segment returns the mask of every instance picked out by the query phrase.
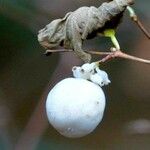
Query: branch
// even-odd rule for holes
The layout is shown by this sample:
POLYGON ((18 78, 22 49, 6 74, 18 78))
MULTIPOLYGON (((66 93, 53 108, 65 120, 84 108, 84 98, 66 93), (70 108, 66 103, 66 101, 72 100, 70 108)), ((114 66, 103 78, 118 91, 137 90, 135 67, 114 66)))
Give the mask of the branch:
POLYGON ((129 12, 130 17, 137 25, 145 35, 149 40, 150 38, 150 34, 145 28, 141 21, 140 21, 133 8, 129 6, 128 5, 127 9, 129 12))
POLYGON ((103 60, 98 61, 99 63, 104 62, 105 62, 114 58, 122 58, 135 61, 138 62, 145 63, 146 64, 150 64, 150 60, 148 60, 137 57, 124 53, 121 51, 116 51, 114 52, 109 52, 111 53, 102 59, 103 60))
MULTIPOLYGON (((90 51, 84 51, 86 52, 93 55, 101 55, 105 56, 103 55, 107 56, 105 57, 99 61, 96 62, 101 63, 103 63, 114 58, 122 58, 135 61, 138 62, 144 63, 146 64, 150 64, 150 60, 144 59, 130 55, 125 53, 121 51, 107 52, 90 51)), ((73 50, 62 49, 60 50, 46 50, 46 52, 44 54, 48 55, 46 54, 50 53, 65 52, 73 52, 73 50)))
MULTIPOLYGON (((52 50, 48 49, 50 50, 46 50, 44 54, 44 55, 48 55, 52 53, 56 53, 69 52, 73 52, 73 50, 69 49, 60 49, 52 50)), ((108 55, 112 53, 110 52, 101 52, 95 51, 91 51, 83 50, 86 52, 90 54, 97 55, 108 55)))
POLYGON ((149 33, 145 28, 141 21, 139 20, 137 16, 135 16, 131 18, 138 26, 148 39, 150 39, 150 34, 149 33))

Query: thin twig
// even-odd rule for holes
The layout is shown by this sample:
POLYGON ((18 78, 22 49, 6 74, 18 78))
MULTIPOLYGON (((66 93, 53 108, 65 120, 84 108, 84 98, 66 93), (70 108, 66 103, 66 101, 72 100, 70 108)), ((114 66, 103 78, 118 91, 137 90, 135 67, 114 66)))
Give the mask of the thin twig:
POLYGON ((72 52, 74 50, 68 49, 60 49, 54 50, 56 49, 52 50, 48 49, 49 50, 46 50, 44 54, 47 55, 49 53, 57 53, 60 52, 58 53, 65 52, 72 52))
MULTIPOLYGON (((103 55, 107 56, 102 59, 103 60, 98 61, 96 61, 100 63, 105 62, 114 58, 122 58, 135 61, 147 64, 150 64, 150 60, 144 59, 130 55, 125 53, 121 51, 107 52, 91 51, 84 51, 90 54, 97 55, 103 55)), ((51 53, 64 52, 73 52, 73 50, 69 49, 61 49, 59 50, 46 50, 46 53, 45 54, 51 53)))
POLYGON ((146 29, 142 23, 138 18, 139 17, 135 16, 133 17, 132 18, 132 19, 138 26, 148 39, 150 39, 150 34, 146 29))
POLYGON ((147 37, 149 40, 150 38, 150 34, 145 28, 141 21, 139 19, 134 10, 131 6, 127 6, 127 9, 129 13, 130 17, 138 26, 141 30, 147 37))
POLYGON ((127 54, 122 52, 123 51, 117 51, 113 52, 109 52, 111 53, 102 59, 102 60, 96 62, 101 63, 102 63, 112 59, 115 58, 122 58, 135 61, 138 62, 145 63, 146 64, 150 64, 150 60, 148 60, 137 57, 130 55, 127 54))
MULTIPOLYGON (((47 55, 49 53, 57 53, 60 52, 58 53, 65 52, 73 52, 73 50, 69 49, 59 49, 55 50, 46 50, 44 54, 47 55)), ((97 55, 108 55, 112 53, 110 52, 104 52, 92 51, 88 51, 86 50, 84 51, 90 54, 97 55)))
POLYGON ((113 52, 105 52, 93 51, 86 51, 85 49, 85 53, 86 52, 93 55, 109 55, 113 52))

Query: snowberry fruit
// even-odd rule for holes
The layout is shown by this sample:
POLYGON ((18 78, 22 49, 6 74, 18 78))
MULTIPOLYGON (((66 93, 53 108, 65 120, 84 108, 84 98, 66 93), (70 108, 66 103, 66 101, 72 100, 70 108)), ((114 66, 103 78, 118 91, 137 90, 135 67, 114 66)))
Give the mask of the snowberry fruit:
POLYGON ((93 131, 101 121, 103 117, 105 106, 105 96, 101 87, 87 80, 79 78, 66 78, 55 85, 53 89, 49 92, 46 103, 46 111, 50 124, 61 134, 67 137, 74 138, 85 136, 93 131))

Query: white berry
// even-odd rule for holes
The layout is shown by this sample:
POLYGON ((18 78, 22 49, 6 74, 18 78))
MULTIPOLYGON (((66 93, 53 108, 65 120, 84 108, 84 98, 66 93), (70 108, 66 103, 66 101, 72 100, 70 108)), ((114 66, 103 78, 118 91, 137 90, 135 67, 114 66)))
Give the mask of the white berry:
POLYGON ((97 72, 96 74, 94 74, 90 76, 90 80, 94 83, 97 84, 102 87, 103 85, 104 87, 104 81, 103 79, 100 75, 99 76, 97 72))
POLYGON ((54 128, 61 134, 67 137, 70 137, 75 138, 84 136, 92 132, 102 120, 105 107, 105 96, 100 86, 84 79, 78 78, 68 78, 61 81, 55 85, 53 89, 49 92, 46 103, 46 110, 48 118, 49 121, 54 128))
POLYGON ((84 79, 89 80, 94 83, 97 84, 102 87, 102 86, 107 85, 111 82, 108 77, 108 74, 104 71, 99 69, 99 68, 96 63, 90 63, 92 64, 87 63, 83 64, 80 68, 80 66, 75 66, 72 68, 73 76, 76 78, 80 78, 84 79))
POLYGON ((108 85, 110 82, 111 84, 111 82, 108 77, 108 75, 105 71, 101 70, 97 67, 96 66, 96 71, 99 76, 103 79, 103 83, 104 85, 108 85))
POLYGON ((73 75, 75 78, 90 79, 91 74, 95 73, 94 72, 95 67, 96 69, 96 64, 94 63, 88 64, 90 63, 86 63, 84 64, 80 67, 81 66, 74 66, 72 69, 73 75))

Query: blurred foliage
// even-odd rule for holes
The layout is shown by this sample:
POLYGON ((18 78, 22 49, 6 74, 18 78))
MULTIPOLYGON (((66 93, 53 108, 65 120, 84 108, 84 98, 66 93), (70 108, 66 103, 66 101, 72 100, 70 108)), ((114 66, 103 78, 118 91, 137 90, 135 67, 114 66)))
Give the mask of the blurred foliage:
MULTIPOLYGON (((0 27, 1 31, 0 36, 0 106, 5 106, 0 108, 0 124, 0 150, 10 149, 15 145, 27 123, 51 78, 54 71, 57 66, 59 59, 59 55, 55 54, 49 57, 45 57, 43 54, 44 51, 37 41, 37 31, 54 18, 62 17, 68 11, 74 10, 79 7, 85 5, 89 6, 92 5, 98 6, 103 1, 89 0, 85 1, 77 0, 43 0, 45 1, 39 0, 0 0, 0 27)), ((150 70, 149 66, 121 60, 117 60, 103 65, 102 68, 108 71, 112 82, 112 84, 104 89, 107 97, 107 105, 105 115, 102 124, 98 127, 94 133, 86 137, 79 139, 67 139, 61 136, 50 126, 43 136, 37 147, 37 150, 42 150, 53 149, 51 150, 63 149, 67 150, 71 149, 86 150, 91 149, 98 150, 100 149, 105 150, 127 150, 125 149, 134 150, 142 150, 140 149, 148 150, 150 146, 150 134, 148 133, 133 135, 123 130, 128 122, 142 118, 150 120, 150 92, 149 94, 150 86, 150 70)), ((118 30, 118 37, 122 47, 128 52, 138 56, 150 58, 149 43, 139 29, 128 19, 128 15, 126 14, 123 22, 118 30)), ((146 26, 149 27, 149 6, 150 2, 146 0, 141 1, 137 0, 135 7, 139 16, 146 26)), ((101 37, 85 42, 84 47, 86 49, 108 49, 111 44, 109 40, 101 37)), ((65 69, 59 76, 65 76, 65 69)), ((63 63, 61 68, 65 67, 63 63)))

